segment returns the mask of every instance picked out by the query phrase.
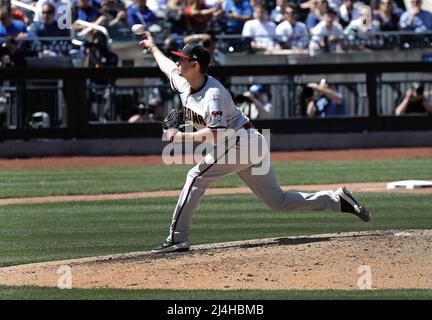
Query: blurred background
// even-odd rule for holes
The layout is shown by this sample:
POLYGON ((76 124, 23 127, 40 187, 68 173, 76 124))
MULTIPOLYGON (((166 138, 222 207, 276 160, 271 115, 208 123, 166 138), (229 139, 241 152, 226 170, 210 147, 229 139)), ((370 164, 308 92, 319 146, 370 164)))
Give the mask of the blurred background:
POLYGON ((180 105, 180 100, 155 66, 154 60, 136 45, 140 38, 131 32, 131 25, 143 24, 153 35, 158 46, 167 54, 191 42, 198 42, 208 48, 213 57, 209 73, 219 79, 231 92, 235 102, 257 127, 270 129, 275 137, 273 150, 348 148, 355 147, 417 146, 431 145, 432 75, 432 0, 306 0, 37 0, 0 0, 0 156, 6 157, 39 155, 102 154, 126 153, 130 154, 159 153, 162 147, 160 121, 171 109, 180 105), (136 145, 133 139, 147 139, 148 143, 136 145), (47 151, 51 142, 56 142, 56 151, 47 151), (39 142, 36 146, 28 142, 39 142))

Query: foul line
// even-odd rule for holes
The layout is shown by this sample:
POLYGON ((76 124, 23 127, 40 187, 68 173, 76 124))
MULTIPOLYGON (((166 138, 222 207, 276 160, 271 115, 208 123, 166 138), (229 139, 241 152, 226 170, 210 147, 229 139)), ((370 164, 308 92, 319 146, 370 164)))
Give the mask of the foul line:
MULTIPOLYGON (((9 205, 29 204, 48 203, 71 202, 104 201, 131 199, 155 198, 170 197, 179 197, 181 190, 165 190, 163 191, 152 191, 131 193, 117 194, 89 195, 45 196, 47 197, 13 198, 0 199, 0 206, 9 205)), ((432 193, 432 188, 408 190, 409 189, 386 189, 386 182, 375 182, 371 183, 352 183, 346 184, 353 192, 386 192, 409 193, 432 193)), ((334 190, 344 184, 326 184, 324 185, 289 185, 281 187, 285 191, 307 191, 305 192, 324 190, 334 190)), ((206 195, 219 195, 242 194, 249 194, 253 192, 247 187, 234 187, 232 188, 210 188, 206 190, 206 195)))

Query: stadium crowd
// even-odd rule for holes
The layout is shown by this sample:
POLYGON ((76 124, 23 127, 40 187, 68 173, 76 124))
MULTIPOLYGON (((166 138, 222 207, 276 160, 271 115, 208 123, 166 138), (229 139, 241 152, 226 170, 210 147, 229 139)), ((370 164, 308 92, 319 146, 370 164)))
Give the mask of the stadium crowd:
MULTIPOLYGON (((142 24, 148 27, 159 26, 164 36, 170 35, 181 46, 185 36, 192 34, 211 33, 220 36, 226 35, 250 40, 251 51, 277 52, 286 49, 301 53, 332 52, 343 50, 342 38, 359 39, 371 39, 374 32, 400 31, 409 31, 417 33, 432 31, 432 15, 429 11, 422 9, 422 0, 410 0, 410 7, 405 9, 404 0, 365 0, 361 1, 347 0, 166 0, 36 0, 21 0, 24 4, 32 6, 34 10, 25 9, 21 6, 11 5, 10 0, 2 0, 1 7, 0 38, 11 37, 18 39, 36 39, 40 37, 84 37, 91 31, 85 24, 76 23, 77 19, 105 27, 114 39, 135 40, 129 28, 135 24, 142 24)), ((65 53, 64 49, 56 49, 54 53, 65 53)))
MULTIPOLYGON (((241 43, 247 43, 247 52, 282 53, 303 53, 313 55, 320 52, 343 52, 346 39, 375 40, 383 34, 394 31, 408 31, 432 42, 426 32, 432 31, 432 14, 422 8, 422 0, 410 0, 410 6, 406 8, 403 0, 227 0, 22 0, 18 6, 16 1, 0 0, 0 66, 26 67, 27 63, 23 56, 33 55, 41 57, 48 56, 76 55, 81 58, 85 67, 94 68, 106 66, 118 66, 119 57, 111 48, 110 41, 135 41, 139 38, 130 31, 133 24, 144 24, 149 31, 159 36, 165 52, 177 49, 190 42, 199 41, 213 54, 212 64, 224 64, 224 53, 235 50, 221 51, 218 42, 221 37, 230 41, 230 48, 241 47, 241 43)), ((325 81, 307 84, 302 91, 299 116, 310 117, 343 116, 347 114, 347 98, 325 81)), ((87 84, 90 90, 90 121, 103 121, 117 117, 113 112, 110 90, 115 84, 104 79, 94 79, 87 84)), ((257 84, 241 95, 239 103, 251 119, 274 118, 275 111, 270 98, 261 85, 257 84)), ((408 113, 412 110, 432 112, 431 106, 423 102, 423 95, 415 94, 418 90, 411 89, 397 108, 397 115, 408 113), (418 105, 411 106, 415 101, 418 105)), ((131 122, 148 121, 151 117, 160 118, 164 111, 153 114, 153 109, 163 109, 157 104, 151 105, 147 102, 138 103, 135 99, 132 105, 137 106, 134 117, 130 113, 121 117, 131 122)), ((374 48, 369 42, 358 42, 358 49, 374 48)))

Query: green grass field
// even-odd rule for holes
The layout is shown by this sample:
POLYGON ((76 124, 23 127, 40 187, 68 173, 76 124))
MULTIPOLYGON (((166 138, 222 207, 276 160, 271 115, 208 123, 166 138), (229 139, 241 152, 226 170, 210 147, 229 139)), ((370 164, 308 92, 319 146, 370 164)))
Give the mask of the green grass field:
MULTIPOLYGON (((0 265, 5 266, 26 263, 147 250, 163 241, 168 232, 172 210, 177 200, 176 198, 123 200, 101 202, 83 202, 73 203, 37 204, 21 206, 0 206, 0 265)), ((432 229, 432 203, 429 195, 413 195, 373 194, 359 194, 359 198, 367 204, 374 216, 370 223, 364 223, 353 215, 330 212, 309 212, 273 213, 251 195, 208 196, 203 200, 191 227, 191 235, 193 243, 197 244, 283 236, 329 233, 346 231, 413 228, 418 229, 432 229)))
POLYGON ((303 299, 326 300, 354 300, 361 299, 374 300, 379 299, 428 300, 432 299, 432 290, 365 290, 347 291, 335 290, 299 291, 295 290, 289 291, 240 290, 238 291, 200 290, 183 291, 181 290, 141 290, 119 289, 81 289, 61 290, 57 288, 15 287, 4 287, 0 286, 0 299, 58 299, 62 300, 67 299, 81 299, 92 300, 96 299, 149 300, 232 300, 236 299, 247 300, 283 300, 292 299, 296 300, 303 299))
MULTIPOLYGON (((167 234, 173 208, 178 199, 172 198, 148 199, 0 206, 0 266, 146 250, 160 243, 167 234)), ((344 231, 388 229, 432 229, 432 202, 429 195, 359 193, 357 197, 367 204, 374 216, 372 222, 364 223, 352 215, 327 212, 273 213, 251 195, 208 196, 204 198, 192 225, 191 236, 194 244, 284 236, 329 233, 344 231)), ((46 170, 3 170, 0 174, 0 197, 19 197, 70 194, 90 194, 132 192, 148 190, 175 189, 182 186, 187 168, 183 166, 169 167, 149 166, 141 167, 46 170)), ((74 290, 63 291, 51 288, 13 287, 0 287, 0 298, 7 299, 35 298, 50 299, 113 299, 292 299, 361 299, 365 298, 382 299, 432 299, 431 290, 388 290, 368 292, 360 291, 318 291, 314 292, 296 291, 223 291, 105 290, 74 290)), ((275 169, 283 184, 304 184, 373 181, 387 181, 407 179, 429 179, 432 159, 412 159, 409 160, 294 162, 276 164, 275 169)), ((236 186, 242 184, 237 177, 233 176, 221 181, 217 186, 236 186)))
MULTIPOLYGON (((125 193, 132 192, 179 189, 183 186, 187 170, 191 166, 178 165, 174 166, 150 166, 99 168, 35 169, 0 170, 0 198, 21 197, 30 197, 56 195, 93 194, 125 193)), ((397 160, 351 161, 311 161, 275 163, 273 167, 279 178, 281 184, 288 185, 380 181, 386 181, 412 179, 425 179, 432 178, 432 159, 401 159, 397 160)), ((214 184, 213 187, 229 187, 242 185, 242 181, 235 175, 231 175, 214 184)))

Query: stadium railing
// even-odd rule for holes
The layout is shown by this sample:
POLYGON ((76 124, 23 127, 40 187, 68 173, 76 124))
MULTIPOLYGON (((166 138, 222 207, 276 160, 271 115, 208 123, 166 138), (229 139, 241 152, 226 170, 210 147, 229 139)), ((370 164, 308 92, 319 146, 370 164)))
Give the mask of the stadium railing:
MULTIPOLYGON (((9 94, 9 101, 16 100, 10 106, 20 119, 14 129, 0 129, 0 140, 15 139, 28 139, 55 138, 59 139, 88 138, 157 137, 162 133, 158 122, 131 124, 124 122, 109 122, 103 123, 90 121, 89 92, 88 79, 125 80, 138 79, 147 83, 143 88, 148 88, 147 97, 143 91, 143 99, 148 99, 149 92, 156 87, 166 87, 159 80, 162 76, 161 72, 153 67, 139 67, 135 68, 108 68, 94 69, 78 68, 4 69, 0 74, 0 79, 16 85, 17 93, 14 100, 9 94), (32 80, 45 81, 54 85, 48 89, 63 97, 57 101, 52 97, 49 107, 64 99, 64 104, 61 119, 57 119, 58 126, 36 129, 30 127, 24 122, 32 111, 43 111, 39 106, 35 106, 37 98, 25 96, 26 85, 32 80), (150 80, 154 82, 148 86, 150 80)), ((255 122, 258 128, 271 128, 274 133, 358 132, 373 131, 399 131, 432 130, 432 123, 427 116, 396 117, 389 115, 382 115, 381 92, 380 87, 389 85, 381 82, 383 75, 402 74, 420 73, 428 75, 432 70, 432 64, 425 62, 390 63, 366 63, 298 65, 255 65, 253 69, 249 66, 231 66, 211 67, 209 73, 217 77, 228 78, 238 76, 278 76, 294 79, 313 76, 318 78, 338 74, 363 75, 365 80, 363 97, 367 102, 364 116, 359 117, 354 114, 344 118, 308 119, 291 117, 272 120, 259 120, 255 122)), ((292 82, 290 94, 298 83, 292 82)), ((34 92, 41 92, 36 86, 34 92)), ((399 90, 404 89, 404 83, 399 90)), ((124 90, 131 89, 124 86, 124 90)))

